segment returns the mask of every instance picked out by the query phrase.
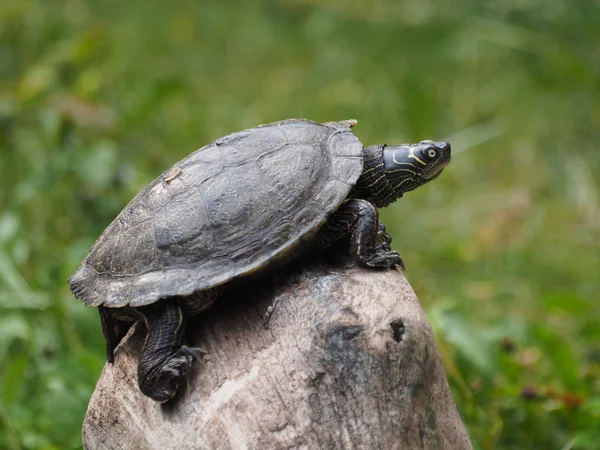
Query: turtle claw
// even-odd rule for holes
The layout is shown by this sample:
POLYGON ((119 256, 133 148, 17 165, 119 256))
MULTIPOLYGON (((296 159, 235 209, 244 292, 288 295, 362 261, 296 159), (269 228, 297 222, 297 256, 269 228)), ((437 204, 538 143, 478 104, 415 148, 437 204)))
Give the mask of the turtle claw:
POLYGON ((378 239, 382 241, 381 245, 388 244, 388 247, 391 248, 389 245, 392 241, 392 237, 388 234, 387 235, 386 227, 384 223, 380 221, 379 223, 378 221, 378 230, 377 235, 378 239))
POLYGON ((189 359, 190 364, 193 360, 197 360, 201 361, 204 356, 209 353, 206 350, 200 347, 189 347, 184 345, 179 348, 179 355, 184 356, 189 359))
MULTIPOLYGON (((389 259, 398 259, 399 257, 399 261, 391 265, 401 265, 403 268, 403 264, 401 259, 397 253, 393 251, 391 246, 392 238, 386 231, 386 225, 382 222, 378 222, 377 242, 380 244, 375 247, 375 255, 394 254, 398 257, 389 255, 384 258, 389 259)), ((389 267, 386 263, 382 263, 384 267, 389 267)), ((373 267, 381 267, 377 265, 373 267)))
POLYGON ((163 363, 154 365, 154 367, 144 364, 138 369, 139 385, 142 392, 157 402, 164 403, 169 401, 175 397, 182 389, 182 383, 184 383, 188 392, 191 385, 193 372, 192 367, 194 360, 201 360, 207 352, 203 348, 190 347, 183 345, 172 356, 167 358, 163 363))
MULTIPOLYGON (((374 252, 372 256, 363 262, 367 267, 374 268, 390 268, 395 266, 399 266, 405 271, 405 267, 402 259, 398 253, 394 251, 378 251, 374 252)), ((388 244, 383 244, 377 249, 380 250, 382 246, 388 244)))
POLYGON ((209 354, 205 349, 198 347, 189 347, 184 345, 180 347, 178 353, 179 357, 185 359, 185 364, 180 366, 180 378, 185 380, 186 386, 186 390, 189 394, 190 387, 192 384, 192 375, 193 373, 191 368, 195 359, 196 360, 202 362, 204 355, 209 354))
POLYGON ((377 254, 384 253, 388 253, 392 252, 392 248, 390 244, 386 242, 382 242, 379 246, 377 246, 375 251, 376 251, 377 254))

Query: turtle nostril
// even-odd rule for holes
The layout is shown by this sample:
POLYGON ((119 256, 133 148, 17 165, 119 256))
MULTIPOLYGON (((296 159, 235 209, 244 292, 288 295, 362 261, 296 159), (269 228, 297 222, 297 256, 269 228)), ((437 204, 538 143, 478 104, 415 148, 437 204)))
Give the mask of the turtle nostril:
POLYGON ((443 151, 449 151, 451 150, 451 146, 450 143, 446 142, 439 142, 436 144, 439 149, 443 151))

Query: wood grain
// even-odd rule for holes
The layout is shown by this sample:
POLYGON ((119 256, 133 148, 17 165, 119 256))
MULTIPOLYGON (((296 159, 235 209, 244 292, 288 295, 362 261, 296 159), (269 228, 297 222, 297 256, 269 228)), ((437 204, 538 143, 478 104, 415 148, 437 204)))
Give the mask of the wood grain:
POLYGON ((261 285, 239 289, 218 300, 213 308, 189 321, 192 343, 210 352, 205 361, 194 366, 195 375, 189 389, 173 402, 162 406, 143 396, 137 388, 137 364, 144 335, 143 327, 133 330, 117 351, 114 365, 106 364, 91 400, 83 426, 84 447, 88 449, 455 449, 472 449, 470 441, 452 398, 431 329, 413 291, 400 271, 369 271, 362 268, 315 265, 296 272, 260 280, 261 285), (267 325, 267 311, 272 311, 267 325))

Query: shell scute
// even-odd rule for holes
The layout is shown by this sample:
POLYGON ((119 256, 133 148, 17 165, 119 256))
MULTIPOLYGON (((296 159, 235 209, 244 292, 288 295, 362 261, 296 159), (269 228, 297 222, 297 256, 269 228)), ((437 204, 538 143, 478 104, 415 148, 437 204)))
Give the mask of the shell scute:
POLYGON ((75 295, 89 304, 113 307, 146 305, 165 297, 191 294, 218 286, 232 279, 254 273, 274 262, 285 262, 313 237, 332 212, 343 202, 362 171, 362 145, 350 131, 351 121, 323 124, 296 119, 263 126, 226 136, 193 153, 160 176, 139 193, 104 232, 69 282, 75 295))

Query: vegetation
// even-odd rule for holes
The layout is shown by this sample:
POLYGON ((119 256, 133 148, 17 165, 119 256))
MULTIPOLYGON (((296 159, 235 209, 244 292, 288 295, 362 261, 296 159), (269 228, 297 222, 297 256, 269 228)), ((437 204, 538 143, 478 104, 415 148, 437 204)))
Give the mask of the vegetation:
POLYGON ((366 144, 449 138, 456 152, 452 163, 441 177, 387 209, 383 216, 408 267, 407 275, 423 303, 435 330, 455 398, 477 449, 600 449, 600 211, 598 191, 600 164, 599 2, 585 0, 457 1, 440 3, 432 0, 229 1, 3 0, 0 10, 0 449, 67 449, 81 446, 80 429, 89 397, 104 363, 104 345, 96 311, 74 300, 65 283, 96 238, 140 188, 191 151, 224 134, 261 123, 299 116, 321 121, 355 118, 360 122, 356 132, 366 144))

